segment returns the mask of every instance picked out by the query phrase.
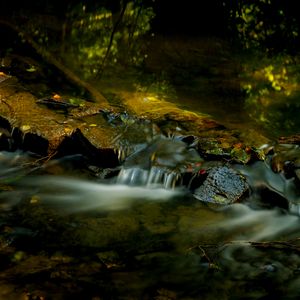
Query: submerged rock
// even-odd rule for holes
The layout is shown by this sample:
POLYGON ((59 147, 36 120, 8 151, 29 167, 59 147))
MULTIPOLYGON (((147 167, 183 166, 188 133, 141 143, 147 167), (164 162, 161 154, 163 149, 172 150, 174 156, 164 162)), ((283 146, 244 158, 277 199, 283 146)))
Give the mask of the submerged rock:
POLYGON ((202 185, 194 191, 194 196, 201 201, 219 204, 225 204, 225 205, 233 203, 237 201, 246 193, 249 188, 247 183, 243 176, 238 173, 234 170, 226 166, 216 167, 211 170, 208 176, 202 185))

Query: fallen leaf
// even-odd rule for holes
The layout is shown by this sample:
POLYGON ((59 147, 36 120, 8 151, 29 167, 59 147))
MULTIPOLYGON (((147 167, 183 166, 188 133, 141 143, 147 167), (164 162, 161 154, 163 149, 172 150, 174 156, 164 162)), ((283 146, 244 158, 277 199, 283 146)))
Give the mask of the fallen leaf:
POLYGON ((55 94, 55 96, 54 94, 52 98, 56 100, 60 100, 61 98, 62 97, 58 94, 55 94))
POLYGON ((22 131, 27 131, 31 129, 31 126, 29 125, 22 125, 21 128, 22 131))

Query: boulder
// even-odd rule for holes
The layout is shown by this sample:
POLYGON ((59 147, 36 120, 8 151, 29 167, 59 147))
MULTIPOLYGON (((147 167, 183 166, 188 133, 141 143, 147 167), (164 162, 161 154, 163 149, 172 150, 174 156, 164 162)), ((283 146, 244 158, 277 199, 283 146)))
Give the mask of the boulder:
POLYGON ((202 201, 211 203, 228 205, 233 203, 241 199, 244 194, 248 191, 249 187, 244 177, 237 172, 233 169, 229 167, 225 166, 217 167, 211 169, 206 179, 200 187, 194 190, 194 197, 202 201))

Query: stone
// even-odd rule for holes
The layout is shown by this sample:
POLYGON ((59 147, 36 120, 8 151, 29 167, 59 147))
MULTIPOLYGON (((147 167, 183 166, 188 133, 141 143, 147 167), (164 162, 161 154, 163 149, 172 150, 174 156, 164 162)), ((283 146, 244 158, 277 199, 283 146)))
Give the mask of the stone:
POLYGON ((234 170, 226 166, 212 168, 207 177, 201 186, 194 191, 194 197, 202 201, 211 203, 228 205, 237 201, 246 193, 249 187, 244 177, 234 170))

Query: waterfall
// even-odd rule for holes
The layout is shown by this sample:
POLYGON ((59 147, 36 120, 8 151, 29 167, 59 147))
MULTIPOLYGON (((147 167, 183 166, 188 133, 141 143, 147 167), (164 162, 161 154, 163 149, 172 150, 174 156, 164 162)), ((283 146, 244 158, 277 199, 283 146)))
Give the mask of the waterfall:
POLYGON ((161 167, 153 166, 148 170, 142 169, 138 167, 128 168, 123 168, 120 172, 117 179, 117 183, 122 184, 133 186, 148 186, 146 187, 155 186, 161 186, 167 189, 175 188, 175 186, 181 183, 181 174, 175 171, 171 171, 161 167))
POLYGON ((126 158, 117 179, 117 183, 122 184, 126 184, 132 186, 145 186, 149 187, 154 186, 159 186, 171 190, 182 183, 182 174, 186 169, 187 166, 196 162, 203 161, 195 149, 191 148, 184 142, 177 139, 174 139, 162 137, 158 137, 142 147, 126 158))

